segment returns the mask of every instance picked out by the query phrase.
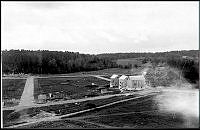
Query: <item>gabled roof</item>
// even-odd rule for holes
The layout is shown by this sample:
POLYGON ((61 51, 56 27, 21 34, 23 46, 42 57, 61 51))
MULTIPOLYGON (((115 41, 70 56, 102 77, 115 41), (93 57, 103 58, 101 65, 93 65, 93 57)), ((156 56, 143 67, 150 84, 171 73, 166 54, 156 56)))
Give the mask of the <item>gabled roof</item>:
POLYGON ((123 75, 118 79, 125 79, 129 77, 125 75, 123 75))
POLYGON ((117 78, 119 76, 115 74, 114 74, 109 78, 117 78))
POLYGON ((145 80, 145 77, 142 75, 138 75, 134 76, 129 76, 130 80, 145 80))

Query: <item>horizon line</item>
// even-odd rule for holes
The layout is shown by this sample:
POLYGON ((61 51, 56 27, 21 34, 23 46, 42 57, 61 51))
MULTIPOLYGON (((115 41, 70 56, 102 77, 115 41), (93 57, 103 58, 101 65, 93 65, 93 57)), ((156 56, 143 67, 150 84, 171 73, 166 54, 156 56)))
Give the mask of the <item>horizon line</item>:
POLYGON ((61 52, 70 52, 82 54, 96 55, 105 54, 115 54, 130 53, 163 53, 167 52, 182 51, 197 51, 200 49, 194 49, 190 50, 192 49, 188 50, 178 50, 164 51, 150 51, 136 52, 113 52, 109 53, 105 52, 101 53, 94 54, 96 53, 86 53, 74 51, 60 50, 56 50, 42 49, 35 49, 31 50, 27 49, 4 49, 0 51, 7 51, 16 50, 23 51, 21 50, 28 51, 47 51, 54 52, 52 51, 61 52))

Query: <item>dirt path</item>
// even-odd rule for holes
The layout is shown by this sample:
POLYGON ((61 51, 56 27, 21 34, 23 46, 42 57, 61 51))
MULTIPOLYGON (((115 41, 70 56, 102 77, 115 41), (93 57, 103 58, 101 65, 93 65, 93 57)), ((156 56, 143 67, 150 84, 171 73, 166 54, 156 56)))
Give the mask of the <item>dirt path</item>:
POLYGON ((110 81, 110 79, 102 77, 99 75, 91 75, 91 76, 102 79, 108 81, 110 81))
POLYGON ((33 106, 34 104, 34 95, 33 97, 34 91, 34 77, 32 76, 27 78, 23 93, 22 94, 19 105, 16 107, 16 111, 18 111, 30 106, 33 106))

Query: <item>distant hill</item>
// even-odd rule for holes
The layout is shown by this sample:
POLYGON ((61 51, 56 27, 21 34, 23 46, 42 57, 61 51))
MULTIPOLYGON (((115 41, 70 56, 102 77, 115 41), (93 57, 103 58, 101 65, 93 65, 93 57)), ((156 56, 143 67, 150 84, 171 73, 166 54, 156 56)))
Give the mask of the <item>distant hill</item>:
POLYGON ((95 55, 98 56, 100 58, 108 58, 112 60, 123 59, 131 58, 146 57, 161 57, 176 56, 180 57, 185 56, 194 57, 192 58, 197 58, 198 56, 199 50, 184 50, 180 51, 176 51, 164 52, 148 53, 133 53, 135 52, 131 53, 107 53, 95 55))

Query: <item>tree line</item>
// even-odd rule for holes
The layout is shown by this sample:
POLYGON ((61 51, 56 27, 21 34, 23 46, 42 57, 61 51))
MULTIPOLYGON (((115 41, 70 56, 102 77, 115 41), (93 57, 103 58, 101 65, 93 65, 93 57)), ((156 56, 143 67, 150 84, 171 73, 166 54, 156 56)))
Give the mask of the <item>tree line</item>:
POLYGON ((2 72, 5 73, 23 73, 28 74, 26 73, 41 74, 52 74, 67 73, 83 71, 90 71, 109 68, 116 67, 116 63, 106 58, 100 58, 94 55, 84 54, 80 54, 77 52, 72 52, 64 51, 66 52, 58 51, 38 50, 37 51, 23 50, 6 50, 2 51, 2 72))
POLYGON ((145 62, 151 61, 154 66, 160 63, 167 63, 169 66, 177 68, 183 72, 183 76, 188 79, 192 82, 196 82, 199 78, 199 70, 198 59, 199 52, 198 50, 180 51, 163 52, 151 53, 119 53, 101 54, 95 55, 85 54, 81 54, 77 52, 72 52, 64 51, 66 52, 59 51, 37 50, 38 51, 24 50, 3 50, 1 54, 2 54, 2 72, 7 74, 12 73, 23 73, 28 74, 26 73, 39 74, 54 74, 67 73, 85 71, 90 71, 110 68, 121 67, 115 62, 119 59, 134 58, 138 58, 143 57, 142 63, 147 63, 145 62), (192 59, 186 59, 182 56, 188 56, 192 59))

